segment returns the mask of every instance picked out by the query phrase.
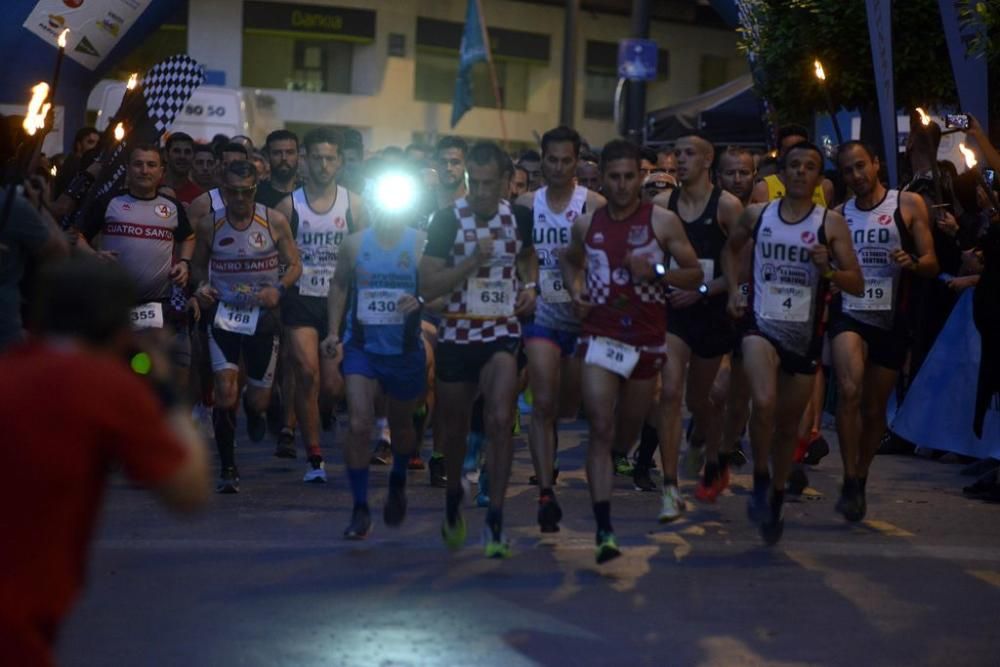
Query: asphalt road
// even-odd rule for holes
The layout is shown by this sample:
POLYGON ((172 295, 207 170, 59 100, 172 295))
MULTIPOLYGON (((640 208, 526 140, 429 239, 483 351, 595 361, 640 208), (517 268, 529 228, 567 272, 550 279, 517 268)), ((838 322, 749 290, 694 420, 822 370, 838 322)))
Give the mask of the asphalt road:
MULTIPOLYGON (((486 560, 478 543, 484 512, 466 503, 469 545, 456 555, 445 550, 438 533, 444 502, 443 491, 429 487, 426 472, 411 473, 409 517, 402 527, 390 530, 380 521, 388 469, 374 467, 371 484, 375 531, 366 543, 346 542, 341 536, 350 514, 350 496, 332 435, 325 434, 331 484, 302 484, 303 462, 272 459, 272 441, 252 445, 241 436, 238 458, 243 480, 239 496, 217 496, 202 517, 184 520, 165 514, 146 493, 119 482, 113 486, 94 548, 86 591, 62 634, 58 654, 61 665, 504 665, 1000 665, 1000 507, 962 498, 959 466, 906 457, 878 457, 869 487, 869 520, 849 527, 833 512, 840 472, 836 451, 810 473, 812 485, 805 498, 787 506, 785 538, 776 548, 766 548, 744 515, 750 469, 734 476, 733 488, 711 506, 693 504, 686 518, 666 527, 656 524, 659 494, 634 492, 630 481, 619 477, 611 513, 625 556, 600 567, 593 562, 593 523, 582 466, 586 432, 579 423, 567 425, 561 437, 563 471, 556 488, 566 515, 561 533, 542 537, 535 522, 536 490, 528 484, 531 458, 520 440, 505 518, 515 554, 507 561, 486 560)), ((689 480, 681 488, 693 495, 689 480)))

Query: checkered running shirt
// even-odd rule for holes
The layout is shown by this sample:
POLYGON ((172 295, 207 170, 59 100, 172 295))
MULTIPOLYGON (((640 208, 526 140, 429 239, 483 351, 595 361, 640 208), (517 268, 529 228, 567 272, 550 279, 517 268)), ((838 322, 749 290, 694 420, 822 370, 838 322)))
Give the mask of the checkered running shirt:
POLYGON ((477 219, 464 198, 457 200, 452 208, 439 211, 431 222, 427 255, 445 259, 448 267, 454 267, 475 253, 479 238, 494 238, 494 256, 450 294, 439 335, 439 341, 460 344, 489 342, 508 337, 518 338, 521 334, 521 325, 512 312, 517 293, 516 258, 525 246, 531 246, 530 211, 520 206, 516 213, 507 202, 501 202, 498 212, 491 220, 483 221, 477 219), (450 250, 444 250, 448 237, 452 240, 450 250))

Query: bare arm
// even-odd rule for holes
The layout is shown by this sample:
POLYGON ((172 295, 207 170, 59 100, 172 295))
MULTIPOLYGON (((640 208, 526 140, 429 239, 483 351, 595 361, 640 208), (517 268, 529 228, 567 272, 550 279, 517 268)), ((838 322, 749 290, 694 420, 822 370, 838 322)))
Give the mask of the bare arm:
POLYGON ((152 489, 161 502, 171 510, 186 513, 198 510, 206 504, 210 495, 209 465, 206 446, 199 432, 192 422, 189 411, 179 407, 170 410, 166 416, 167 426, 186 451, 185 462, 166 480, 152 489))
POLYGON ((197 285, 209 282, 208 265, 214 233, 214 222, 210 216, 206 215, 199 218, 192 218, 195 235, 195 245, 191 262, 191 280, 197 285))
POLYGON ((586 258, 584 242, 591 222, 592 213, 588 213, 575 220, 571 230, 571 238, 560 259, 560 267, 564 283, 572 298, 575 302, 581 297, 583 289, 583 282, 582 277, 584 272, 586 258))
POLYGON ((930 229, 929 214, 924 200, 921 196, 908 192, 900 192, 900 204, 902 215, 908 224, 909 230, 914 240, 918 261, 914 263, 911 257, 901 249, 897 249, 893 254, 894 259, 903 266, 924 277, 935 277, 940 270, 934 247, 932 234, 930 229))
POLYGON ((358 232, 349 236, 344 242, 340 250, 333 279, 328 294, 328 324, 329 338, 338 339, 341 324, 346 309, 347 299, 354 276, 355 259, 362 235, 358 232))
POLYGON ((534 200, 534 192, 525 192, 518 196, 515 202, 515 205, 520 205, 533 210, 534 200))
POLYGON ((821 185, 825 200, 827 204, 827 208, 834 208, 835 189, 831 179, 824 178, 821 185))
POLYGON ((769 192, 767 184, 765 180, 762 179, 754 185, 751 196, 750 203, 767 203, 769 200, 769 192))
POLYGON ((851 239, 850 231, 843 217, 835 211, 829 211, 825 223, 825 228, 828 245, 832 251, 833 258, 838 268, 834 270, 827 259, 824 263, 821 257, 817 259, 814 255, 814 262, 825 274, 829 274, 830 281, 845 292, 858 296, 862 295, 864 291, 864 280, 851 239))
POLYGON ((349 191, 349 199, 355 231, 359 231, 368 227, 367 213, 362 196, 349 191))
POLYGON ((991 143, 979 123, 974 117, 970 115, 970 127, 968 133, 975 140, 977 145, 981 150, 986 161, 994 171, 1000 171, 1000 153, 991 143))
POLYGON ((291 231, 288 219, 282 214, 272 209, 272 213, 269 217, 270 224, 280 258, 287 268, 280 280, 281 284, 287 289, 294 285, 302 273, 302 267, 298 249, 291 231))
POLYGON ((666 284, 686 290, 695 290, 701 285, 704 279, 704 275, 696 253, 690 243, 682 223, 676 214, 662 208, 653 208, 652 223, 654 232, 662 248, 667 251, 679 268, 667 270, 662 279, 666 284))
MULTIPOLYGON (((727 192, 723 192, 718 204, 718 222, 722 228, 727 238, 738 225, 744 210, 743 205, 737 197, 727 192)), ((708 296, 712 296, 728 292, 729 281, 726 272, 725 246, 720 257, 719 275, 709 281, 709 276, 705 277, 709 289, 708 296)))
POLYGON ((600 194, 596 192, 588 190, 586 201, 586 212, 592 212, 607 205, 607 200, 600 194))

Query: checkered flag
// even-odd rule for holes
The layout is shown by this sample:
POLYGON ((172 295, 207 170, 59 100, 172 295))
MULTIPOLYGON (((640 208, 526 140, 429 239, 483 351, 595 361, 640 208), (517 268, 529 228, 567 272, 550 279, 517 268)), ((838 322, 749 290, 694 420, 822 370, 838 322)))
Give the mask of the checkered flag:
POLYGON ((186 55, 178 54, 166 59, 151 68, 141 80, 136 90, 127 92, 118 110, 109 122, 102 138, 103 151, 100 160, 104 167, 68 226, 77 225, 84 220, 93 202, 99 198, 122 189, 125 185, 129 147, 139 144, 156 144, 188 101, 196 88, 204 82, 204 67, 186 55), (126 133, 123 141, 117 142, 113 136, 114 128, 118 123, 122 123, 126 133))
POLYGON ((177 114, 185 105, 196 88, 205 81, 204 67, 186 55, 181 54, 173 56, 154 66, 146 75, 142 81, 141 87, 147 110, 148 118, 152 120, 159 137, 173 122, 177 114))

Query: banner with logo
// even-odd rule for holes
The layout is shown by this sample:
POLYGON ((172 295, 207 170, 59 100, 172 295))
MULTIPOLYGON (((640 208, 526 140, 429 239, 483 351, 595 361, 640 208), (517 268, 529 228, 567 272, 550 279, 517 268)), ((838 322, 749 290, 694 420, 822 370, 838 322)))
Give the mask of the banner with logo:
POLYGON ((961 26, 955 0, 939 0, 940 11, 960 103, 963 111, 973 114, 988 134, 988 82, 986 57, 982 53, 971 57, 967 51, 967 44, 971 38, 985 29, 974 12, 969 16, 967 26, 961 26))
POLYGON ((866 6, 876 88, 883 142, 883 150, 890 188, 896 188, 898 184, 898 168, 897 133, 894 91, 891 21, 891 3, 887 0, 866 0, 866 6))
POLYGON ((918 446, 953 452, 978 458, 992 457, 1000 459, 1000 413, 994 409, 987 411, 982 439, 976 439, 973 428, 982 340, 972 320, 973 289, 967 289, 962 294, 909 389, 891 424, 892 431, 918 446))
POLYGON ((149 6, 151 0, 39 0, 22 26, 54 46, 58 35, 68 27, 70 31, 66 52, 67 56, 92 71, 97 67, 131 27, 135 21, 149 6))

